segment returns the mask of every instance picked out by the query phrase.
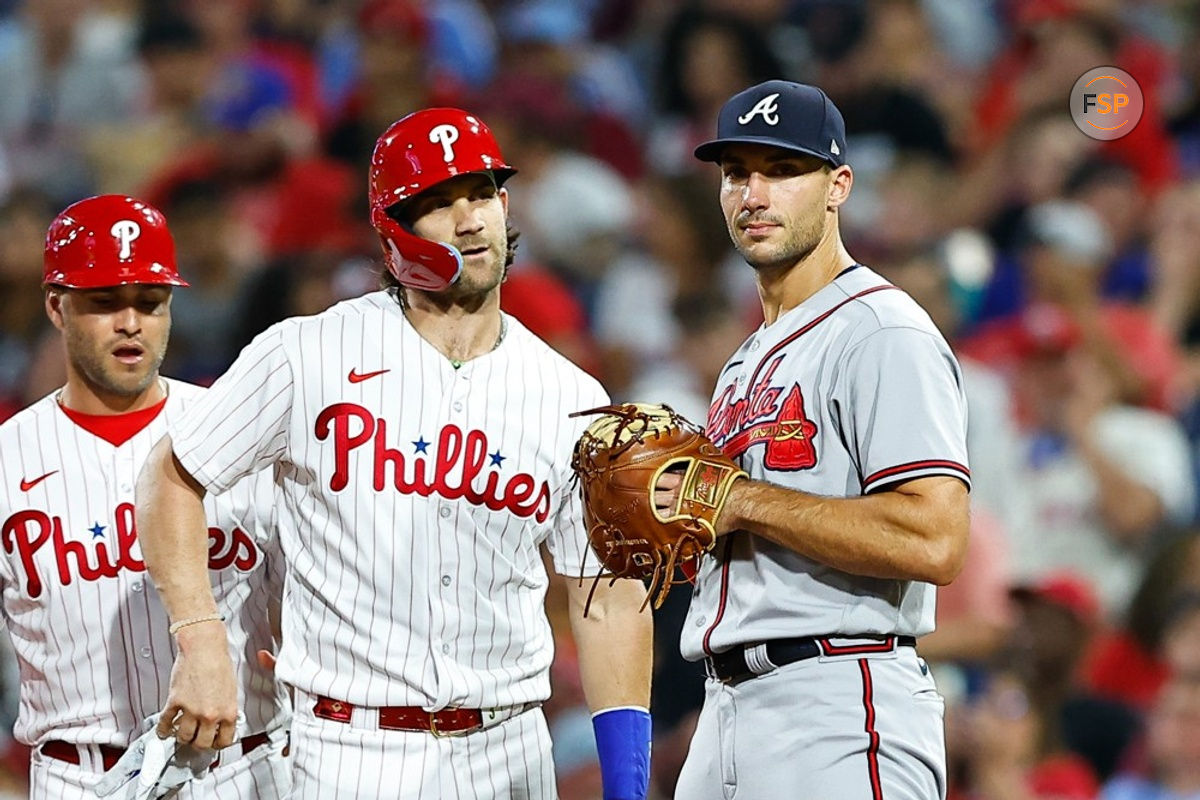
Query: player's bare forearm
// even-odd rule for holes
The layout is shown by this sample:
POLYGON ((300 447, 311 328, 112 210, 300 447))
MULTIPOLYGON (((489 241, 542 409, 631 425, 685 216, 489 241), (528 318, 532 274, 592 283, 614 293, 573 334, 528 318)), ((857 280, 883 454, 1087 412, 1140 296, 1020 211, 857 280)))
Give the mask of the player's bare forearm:
POLYGON ((204 490, 182 467, 174 457, 169 436, 164 436, 153 449, 139 476, 136 491, 137 529, 146 567, 159 591, 169 616, 175 622, 215 613, 216 608, 207 568, 207 526, 203 504, 204 490))
POLYGON ((202 748, 222 748, 232 743, 236 728, 237 708, 237 687, 225 628, 218 615, 207 569, 207 526, 203 504, 204 489, 176 461, 169 437, 164 437, 153 449, 139 477, 136 493, 138 535, 147 567, 175 627, 178 654, 172 672, 169 693, 158 728, 160 736, 174 735, 182 742, 202 748))
POLYGON ((890 490, 855 498, 822 497, 757 481, 741 480, 734 485, 718 523, 720 532, 742 529, 763 537, 816 561, 855 575, 947 584, 960 572, 965 557, 969 523, 967 488, 955 478, 938 476, 911 480, 890 490))
POLYGON ((576 579, 568 582, 571 627, 578 650, 583 689, 590 709, 596 711, 608 708, 628 706, 649 707, 653 643, 652 616, 648 608, 641 612, 646 590, 639 580, 618 580, 611 588, 605 578, 597 588, 586 618, 583 613, 592 582, 586 579, 581 587, 576 579), (620 664, 622 669, 614 669, 613 664, 620 664))

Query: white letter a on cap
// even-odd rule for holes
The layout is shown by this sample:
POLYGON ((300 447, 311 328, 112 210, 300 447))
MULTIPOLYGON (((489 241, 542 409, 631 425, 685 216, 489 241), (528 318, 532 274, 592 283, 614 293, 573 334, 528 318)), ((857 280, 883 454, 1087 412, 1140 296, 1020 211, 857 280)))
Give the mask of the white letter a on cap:
POLYGON ((756 103, 750 111, 743 115, 738 117, 738 122, 744 125, 748 123, 757 115, 761 115, 764 121, 769 125, 773 126, 779 123, 777 100, 779 93, 774 93, 764 97, 756 103))

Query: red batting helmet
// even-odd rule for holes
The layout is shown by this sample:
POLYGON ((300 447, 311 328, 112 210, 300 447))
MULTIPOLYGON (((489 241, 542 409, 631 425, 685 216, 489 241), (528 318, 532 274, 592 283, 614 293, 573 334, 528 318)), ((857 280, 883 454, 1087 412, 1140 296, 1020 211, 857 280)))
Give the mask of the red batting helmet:
POLYGON ((119 195, 102 195, 84 199, 69 206, 54 219, 47 232, 44 250, 44 284, 80 289, 102 288, 128 284, 158 284, 185 287, 189 285, 177 272, 174 244, 163 214, 149 204, 131 197, 119 195))
POLYGON ((498 187, 516 171, 506 163, 490 130, 480 119, 462 110, 451 108, 434 108, 415 112, 392 124, 377 141, 372 157, 369 181, 370 220, 381 238, 387 268, 401 284, 426 291, 441 291, 457 280, 462 267, 462 256, 454 246, 420 238, 387 214, 388 208, 452 177, 477 172, 491 172, 498 187))

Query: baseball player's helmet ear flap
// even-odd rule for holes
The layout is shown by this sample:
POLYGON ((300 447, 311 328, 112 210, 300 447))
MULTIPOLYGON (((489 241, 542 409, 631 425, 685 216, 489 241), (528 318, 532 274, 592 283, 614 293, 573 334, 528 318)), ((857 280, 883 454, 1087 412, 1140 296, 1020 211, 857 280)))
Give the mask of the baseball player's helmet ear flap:
POLYGON ((392 124, 377 141, 372 157, 368 189, 372 224, 380 236, 387 268, 402 285, 426 291, 441 291, 457 280, 462 268, 461 254, 451 246, 418 237, 386 213, 389 208, 453 177, 478 172, 490 173, 498 188, 517 171, 506 163, 489 128, 474 115, 456 108, 434 108, 415 112, 392 124))
POLYGON ((121 195, 101 195, 84 199, 67 207, 53 221, 47 230, 43 258, 43 284, 80 289, 104 288, 130 284, 153 284, 185 287, 189 285, 178 273, 174 243, 163 215, 154 207, 135 198, 121 195))
POLYGON ((422 238, 406 230, 402 224, 393 219, 382 209, 376 207, 371 210, 371 221, 378 233, 382 245, 386 267, 401 285, 425 291, 442 291, 458 279, 463 265, 461 253, 453 246, 422 238))

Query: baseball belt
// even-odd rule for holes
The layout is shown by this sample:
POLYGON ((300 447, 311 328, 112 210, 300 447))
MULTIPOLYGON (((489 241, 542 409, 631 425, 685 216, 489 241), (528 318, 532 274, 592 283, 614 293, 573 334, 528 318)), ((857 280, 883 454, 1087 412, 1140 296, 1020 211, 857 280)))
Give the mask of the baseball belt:
POLYGON ((500 708, 480 709, 449 708, 432 712, 413 706, 363 707, 324 696, 310 696, 314 701, 311 712, 318 718, 362 727, 411 732, 428 732, 435 736, 461 736, 491 727, 539 706, 537 702, 500 708))
POLYGON ((733 682, 759 676, 791 663, 820 656, 850 656, 889 653, 897 647, 916 647, 916 639, 911 636, 839 636, 838 640, 853 640, 845 644, 835 644, 832 637, 803 637, 772 640, 758 644, 741 646, 705 659, 706 674, 723 682, 733 682))
MULTIPOLYGON (((111 769, 125 752, 125 748, 102 744, 100 745, 78 744, 60 740, 49 740, 41 745, 39 750, 45 756, 79 766, 95 758, 91 754, 98 751, 100 763, 105 771, 111 769)), ((231 751, 240 757, 249 753, 270 741, 270 736, 266 731, 248 736, 219 752, 213 763, 214 768, 227 759, 226 753, 231 751)))

